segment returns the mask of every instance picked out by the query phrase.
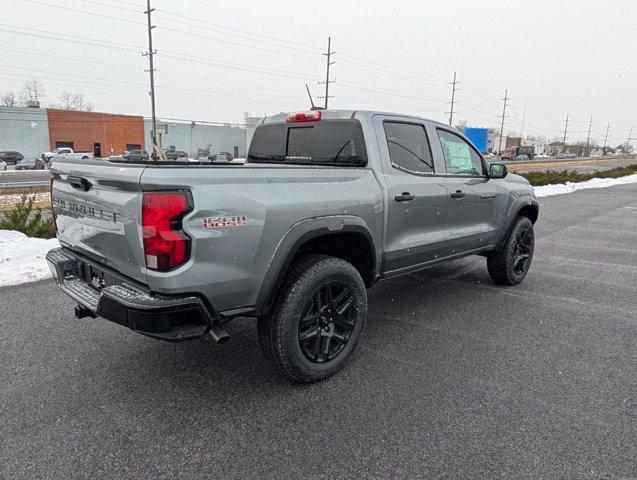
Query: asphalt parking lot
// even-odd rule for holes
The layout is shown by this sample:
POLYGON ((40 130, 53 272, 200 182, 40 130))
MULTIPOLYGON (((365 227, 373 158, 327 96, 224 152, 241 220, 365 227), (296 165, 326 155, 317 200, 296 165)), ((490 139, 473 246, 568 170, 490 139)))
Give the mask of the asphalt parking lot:
POLYGON ((50 281, 0 289, 0 478, 438 478, 504 479, 519 478, 626 478, 635 476, 635 377, 637 311, 637 184, 542 198, 534 263, 524 283, 514 288, 497 287, 488 277, 484 258, 473 257, 386 282, 369 291, 370 308, 364 339, 348 367, 327 381, 309 386, 293 385, 275 375, 260 352, 253 323, 244 319, 230 326, 231 342, 218 346, 207 340, 178 344, 160 343, 101 320, 73 320, 72 301, 61 295, 50 281))

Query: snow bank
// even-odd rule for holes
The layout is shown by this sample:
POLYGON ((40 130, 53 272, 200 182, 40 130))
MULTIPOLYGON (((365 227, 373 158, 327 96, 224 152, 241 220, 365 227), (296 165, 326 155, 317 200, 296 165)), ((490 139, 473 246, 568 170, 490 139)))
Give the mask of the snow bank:
POLYGON ((537 197, 542 197, 570 193, 579 190, 588 189, 601 188, 624 184, 637 183, 637 174, 636 174, 615 178, 594 178, 590 180, 576 183, 572 182, 568 182, 564 184, 559 184, 534 187, 535 193, 537 197))
POLYGON ((14 285, 49 278, 51 274, 45 259, 46 254, 50 249, 59 247, 58 239, 47 239, 30 238, 20 232, 4 230, 0 230, 0 286, 14 285))

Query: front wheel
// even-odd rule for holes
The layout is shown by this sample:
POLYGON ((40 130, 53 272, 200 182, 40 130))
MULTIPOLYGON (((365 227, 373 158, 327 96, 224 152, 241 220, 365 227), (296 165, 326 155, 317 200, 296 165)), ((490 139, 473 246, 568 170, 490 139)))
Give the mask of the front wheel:
POLYGON ((511 231, 502 250, 487 256, 487 265, 490 276, 497 283, 504 285, 516 285, 522 282, 529 270, 534 252, 534 236, 533 223, 526 217, 518 217, 518 218, 511 231))
POLYGON ((264 353, 283 375, 297 382, 307 383, 319 381, 333 374, 343 366, 352 354, 361 335, 367 312, 367 300, 364 282, 354 266, 341 259, 324 255, 307 255, 296 262, 287 278, 277 303, 270 315, 260 319, 258 325, 259 340, 264 353))

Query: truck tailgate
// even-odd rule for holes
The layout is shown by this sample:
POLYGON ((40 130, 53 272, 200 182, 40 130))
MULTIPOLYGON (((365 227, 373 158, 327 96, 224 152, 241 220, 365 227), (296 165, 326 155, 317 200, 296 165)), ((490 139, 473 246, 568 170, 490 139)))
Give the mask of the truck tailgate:
POLYGON ((145 166, 130 165, 124 166, 100 160, 85 159, 80 161, 65 160, 54 163, 51 172, 53 177, 52 192, 52 202, 58 229, 58 239, 62 245, 118 271, 141 282, 145 282, 146 278, 141 225, 142 197, 140 179, 145 166))

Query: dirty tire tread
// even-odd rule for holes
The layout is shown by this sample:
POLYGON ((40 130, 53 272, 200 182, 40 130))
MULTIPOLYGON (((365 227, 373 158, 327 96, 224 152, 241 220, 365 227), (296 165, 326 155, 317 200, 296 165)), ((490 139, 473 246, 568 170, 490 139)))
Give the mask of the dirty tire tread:
POLYGON ((265 355, 283 375, 296 382, 303 383, 316 382, 328 377, 341 368, 351 355, 360 337, 366 314, 366 295, 364 283, 359 273, 354 266, 344 260, 332 256, 315 254, 301 256, 292 266, 287 276, 276 304, 271 313, 265 318, 260 321, 259 335, 261 346, 265 355), (298 307, 300 301, 303 305, 306 300, 307 289, 313 280, 333 273, 337 270, 353 278, 363 296, 365 303, 361 317, 357 321, 357 333, 344 357, 340 358, 337 366, 323 373, 315 372, 309 372, 295 360, 295 354, 287 343, 292 335, 296 341, 295 325, 296 319, 294 310, 298 307))
MULTIPOLYGON (((529 218, 519 215, 503 247, 499 252, 493 253, 487 256, 487 266, 490 277, 497 283, 503 285, 510 286, 519 284, 525 277, 528 270, 519 279, 513 272, 513 255, 515 248, 517 234, 521 228, 529 227, 534 236, 533 225, 529 218)), ((532 251, 529 263, 532 261, 532 251)))

